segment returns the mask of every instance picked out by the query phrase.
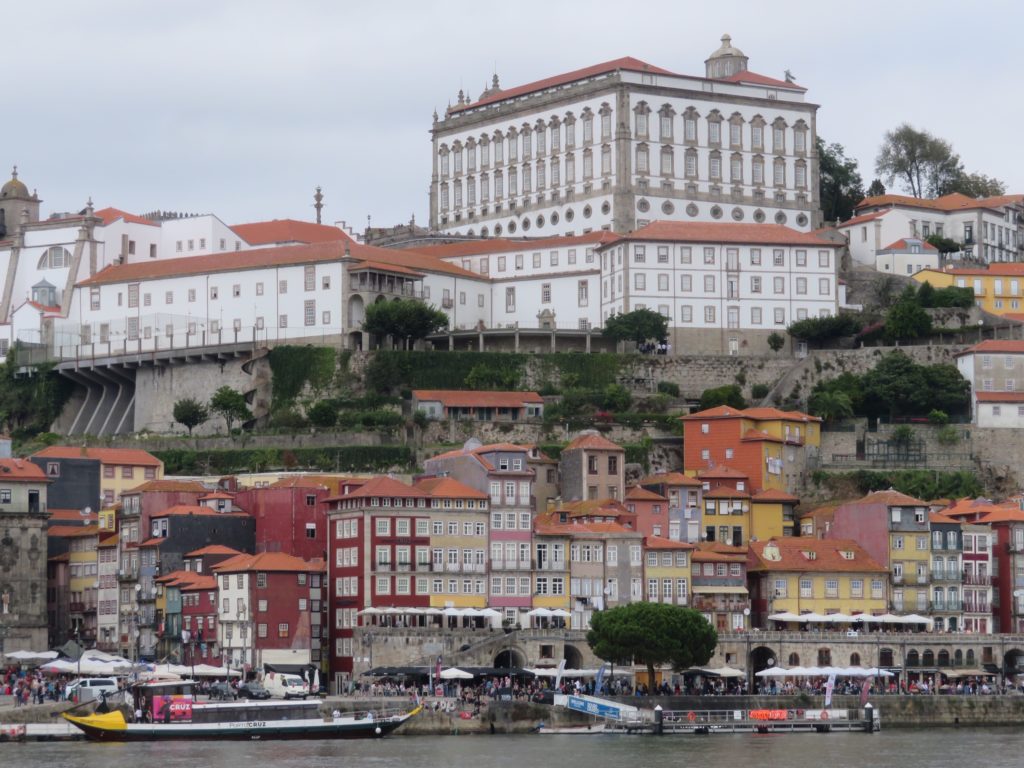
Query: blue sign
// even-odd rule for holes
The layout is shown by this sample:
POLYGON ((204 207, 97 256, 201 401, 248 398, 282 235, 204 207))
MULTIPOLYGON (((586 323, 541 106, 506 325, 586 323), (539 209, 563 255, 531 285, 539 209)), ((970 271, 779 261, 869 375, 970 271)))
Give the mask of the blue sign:
POLYGON ((609 719, 617 720, 621 720, 621 709, 616 705, 609 703, 600 703, 596 701, 572 695, 568 696, 567 708, 571 710, 609 719))

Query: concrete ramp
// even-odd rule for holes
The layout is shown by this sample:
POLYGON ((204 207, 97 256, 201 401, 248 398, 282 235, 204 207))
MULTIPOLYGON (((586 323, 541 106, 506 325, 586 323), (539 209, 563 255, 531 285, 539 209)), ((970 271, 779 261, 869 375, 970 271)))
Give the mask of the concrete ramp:
POLYGON ((613 721, 636 721, 642 719, 641 712, 637 707, 623 704, 612 700, 584 695, 559 695, 554 696, 554 705, 564 707, 570 710, 613 721))

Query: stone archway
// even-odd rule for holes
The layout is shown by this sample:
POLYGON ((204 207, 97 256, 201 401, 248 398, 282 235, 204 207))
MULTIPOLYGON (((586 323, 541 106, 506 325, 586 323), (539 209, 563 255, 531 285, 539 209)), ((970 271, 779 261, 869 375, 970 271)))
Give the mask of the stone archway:
POLYGON ((1024 650, 1014 648, 1006 651, 1003 658, 1003 671, 1006 676, 1024 674, 1024 650))
POLYGON ((757 646, 751 650, 751 655, 750 662, 754 674, 765 669, 779 665, 778 655, 774 650, 766 646, 757 646))
POLYGON ((361 326, 365 317, 365 304, 363 298, 359 295, 354 295, 349 299, 348 306, 348 329, 355 330, 361 326))
POLYGON ((574 646, 570 644, 564 644, 563 657, 567 669, 579 669, 583 667, 583 654, 574 646))
POLYGON ((500 669, 517 668, 522 668, 526 666, 525 656, 518 650, 513 648, 508 648, 503 650, 494 656, 493 666, 500 669))

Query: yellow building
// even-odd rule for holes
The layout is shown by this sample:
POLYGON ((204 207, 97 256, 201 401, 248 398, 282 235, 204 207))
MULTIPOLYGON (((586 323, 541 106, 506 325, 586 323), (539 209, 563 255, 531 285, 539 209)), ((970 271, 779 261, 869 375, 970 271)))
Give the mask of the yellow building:
POLYGON ((852 540, 798 538, 786 537, 750 543, 747 573, 752 590, 751 599, 755 627, 765 628, 769 626, 767 616, 785 612, 796 614, 809 613, 882 614, 887 612, 887 569, 871 558, 864 549, 852 540))
POLYGON ((78 637, 80 644, 91 646, 97 637, 97 600, 99 583, 98 568, 98 547, 100 532, 96 524, 82 526, 60 525, 51 527, 46 533, 51 540, 63 540, 66 544, 68 555, 69 581, 68 586, 69 594, 70 634, 78 637))
MULTIPOLYGON (((486 561, 488 548, 489 498, 487 494, 472 488, 449 477, 433 477, 418 481, 414 487, 431 494, 430 521, 431 577, 430 606, 438 608, 483 608, 487 606, 487 570, 486 561)), ((405 562, 411 565, 413 553, 409 552, 405 562)), ((400 565, 404 555, 400 550, 396 557, 400 565)))
POLYGON ((696 546, 687 542, 677 541, 657 536, 648 536, 644 542, 644 600, 651 602, 661 602, 684 606, 689 605, 690 599, 691 555, 696 546))
POLYGON ((74 470, 83 471, 83 466, 93 461, 99 477, 100 496, 96 506, 109 507, 119 500, 122 493, 150 480, 163 479, 164 463, 146 451, 134 449, 58 446, 50 446, 30 457, 45 470, 47 477, 58 483, 61 477, 74 477, 74 470))
POLYGON ((956 287, 973 289, 976 304, 986 312, 999 315, 1011 315, 1023 313, 1022 305, 1022 289, 1024 289, 1024 264, 1009 262, 990 263, 987 268, 967 268, 927 269, 914 273, 913 278, 920 283, 929 282, 934 288, 956 287))

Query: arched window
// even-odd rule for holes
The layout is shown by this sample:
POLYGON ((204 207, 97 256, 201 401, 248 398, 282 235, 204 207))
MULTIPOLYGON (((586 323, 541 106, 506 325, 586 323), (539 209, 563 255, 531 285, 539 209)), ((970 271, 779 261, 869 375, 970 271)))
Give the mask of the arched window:
POLYGON ((975 658, 975 654, 973 649, 968 649, 966 652, 966 666, 972 667, 976 664, 975 658))
POLYGON ((937 660, 938 666, 943 667, 950 667, 950 655, 948 650, 940 650, 937 655, 937 660))
POLYGON ((890 667, 894 666, 894 654, 892 649, 888 648, 882 648, 879 652, 879 666, 886 667, 890 667))
POLYGON ((916 667, 920 666, 920 658, 918 652, 915 650, 911 650, 907 652, 906 661, 906 667, 916 667))
POLYGON ((70 266, 71 260, 71 253, 66 249, 60 246, 52 246, 45 251, 39 260, 37 268, 41 270, 64 268, 70 266))
POLYGON ((933 651, 929 649, 924 651, 922 655, 922 666, 930 667, 935 665, 935 656, 933 651))
POLYGON ((850 656, 850 666, 861 666, 861 658, 859 653, 853 652, 850 656))
POLYGON ((818 657, 817 662, 818 666, 831 666, 832 663, 831 658, 831 648, 818 648, 817 657, 818 657))
POLYGON ((788 666, 791 667, 800 666, 800 656, 796 653, 790 653, 788 659, 788 666))
POLYGON ((963 666, 963 652, 961 649, 957 649, 954 653, 954 665, 958 667, 963 666))

